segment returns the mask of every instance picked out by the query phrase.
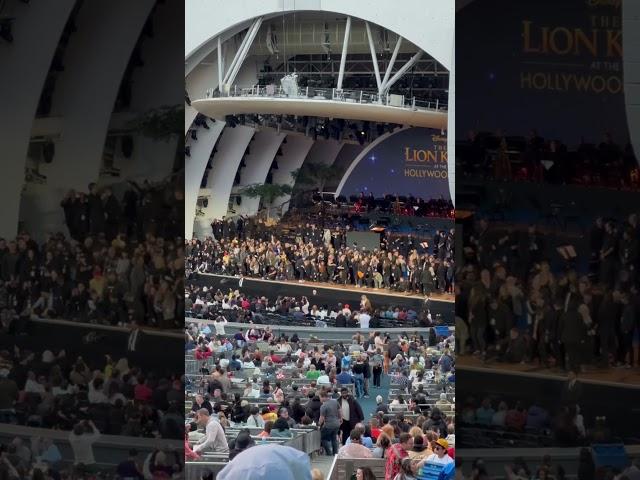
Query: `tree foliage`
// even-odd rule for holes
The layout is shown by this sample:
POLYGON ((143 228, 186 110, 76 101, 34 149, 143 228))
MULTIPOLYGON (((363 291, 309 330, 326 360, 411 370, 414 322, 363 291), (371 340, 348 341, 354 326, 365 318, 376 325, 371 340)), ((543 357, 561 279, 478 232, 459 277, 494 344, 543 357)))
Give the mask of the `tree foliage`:
POLYGON ((292 177, 298 184, 305 185, 316 185, 323 186, 327 182, 338 178, 340 174, 340 170, 337 166, 320 163, 304 163, 302 167, 291 172, 292 177))
POLYGON ((240 194, 252 198, 261 198, 264 204, 272 204, 274 200, 280 197, 292 194, 293 189, 290 185, 282 184, 256 184, 258 183, 246 186, 239 191, 240 194))
POLYGON ((138 118, 132 121, 130 126, 144 135, 155 140, 168 140, 175 136, 181 136, 184 126, 184 105, 164 106, 147 111, 138 118))

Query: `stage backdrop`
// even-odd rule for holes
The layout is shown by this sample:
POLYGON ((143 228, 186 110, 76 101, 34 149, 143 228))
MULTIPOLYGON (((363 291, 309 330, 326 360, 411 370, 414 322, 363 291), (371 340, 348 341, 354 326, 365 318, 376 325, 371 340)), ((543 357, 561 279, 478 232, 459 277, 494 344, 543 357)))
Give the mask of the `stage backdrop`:
POLYGON ((600 143, 606 131, 611 131, 617 144, 625 144, 628 139, 623 87, 621 0, 474 0, 456 14, 456 128, 458 139, 466 138, 469 130, 486 131, 501 129, 508 135, 527 135, 533 127, 544 137, 561 139, 570 146, 576 146, 582 137, 588 143, 600 143))
POLYGON ((346 179, 339 194, 347 196, 356 195, 362 192, 366 194, 372 193, 376 198, 389 194, 412 195, 424 198, 441 198, 450 199, 448 180, 447 138, 438 130, 423 128, 408 128, 396 132, 384 140, 363 151, 364 155, 351 171, 346 173, 346 179))

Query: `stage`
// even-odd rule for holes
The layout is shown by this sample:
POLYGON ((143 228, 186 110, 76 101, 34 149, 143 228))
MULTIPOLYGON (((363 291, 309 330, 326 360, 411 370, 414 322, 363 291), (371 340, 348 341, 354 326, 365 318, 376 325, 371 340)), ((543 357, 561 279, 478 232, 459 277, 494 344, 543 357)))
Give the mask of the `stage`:
MULTIPOLYGON (((502 363, 491 361, 483 364, 480 358, 469 355, 457 356, 456 367, 466 369, 464 370, 488 373, 506 373, 512 375, 533 378, 550 379, 563 381, 567 379, 567 374, 558 369, 553 370, 535 365, 502 363)), ((597 369, 592 367, 586 373, 582 373, 578 376, 582 382, 597 385, 616 387, 635 388, 640 389, 640 368, 627 369, 621 368, 597 369)))
MULTIPOLYGON (((311 304, 332 306, 337 303, 349 304, 352 309, 359 306, 361 294, 367 295, 374 309, 388 305, 412 308, 418 312, 424 307, 425 296, 412 294, 399 293, 384 289, 359 288, 348 286, 314 282, 297 282, 275 281, 244 277, 242 287, 239 286, 240 277, 235 277, 212 274, 198 274, 189 281, 215 289, 219 288, 225 293, 230 289, 237 289, 249 295, 266 296, 273 300, 279 296, 293 296, 297 297, 306 296, 311 304)), ((433 319, 439 314, 449 326, 454 324, 454 300, 453 295, 433 294, 429 304, 433 319)))

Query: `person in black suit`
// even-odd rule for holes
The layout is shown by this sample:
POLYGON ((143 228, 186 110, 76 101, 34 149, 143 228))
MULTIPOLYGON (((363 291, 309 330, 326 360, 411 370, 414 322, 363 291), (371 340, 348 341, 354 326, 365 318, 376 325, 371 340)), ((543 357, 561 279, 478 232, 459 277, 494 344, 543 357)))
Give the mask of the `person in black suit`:
POLYGON ((349 392, 348 388, 341 388, 341 395, 338 401, 340 405, 342 417, 343 420, 340 426, 341 438, 342 444, 345 444, 347 439, 348 439, 351 431, 356 425, 364 420, 364 415, 361 407, 359 403, 349 392))

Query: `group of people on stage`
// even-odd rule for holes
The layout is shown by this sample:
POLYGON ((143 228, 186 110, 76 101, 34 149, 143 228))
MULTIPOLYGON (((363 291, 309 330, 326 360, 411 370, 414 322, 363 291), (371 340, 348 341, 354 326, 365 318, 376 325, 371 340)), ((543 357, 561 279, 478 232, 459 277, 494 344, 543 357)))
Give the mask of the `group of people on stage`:
POLYGON ((456 301, 456 314, 459 318, 461 351, 468 350, 485 357, 489 355, 508 362, 538 362, 543 366, 578 371, 590 366, 640 368, 640 302, 638 270, 640 266, 640 224, 635 213, 626 218, 610 219, 596 218, 590 233, 590 248, 577 250, 563 271, 553 270, 544 236, 532 225, 525 232, 511 233, 500 228, 493 228, 485 219, 479 222, 468 243, 469 251, 474 253, 459 273, 456 301))
POLYGON ((190 272, 236 275, 276 280, 324 282, 363 287, 429 294, 433 292, 452 292, 454 280, 454 261, 452 257, 453 241, 451 232, 440 234, 434 240, 436 247, 431 249, 424 243, 419 243, 410 236, 399 239, 385 247, 368 250, 356 245, 345 245, 344 236, 323 232, 312 226, 307 230, 300 230, 300 236, 290 242, 277 237, 277 229, 272 229, 270 238, 247 238, 243 240, 235 237, 208 238, 204 240, 193 240, 186 246, 187 268, 190 272))

